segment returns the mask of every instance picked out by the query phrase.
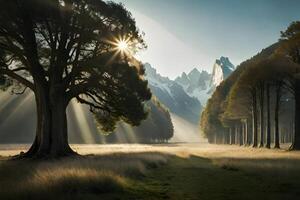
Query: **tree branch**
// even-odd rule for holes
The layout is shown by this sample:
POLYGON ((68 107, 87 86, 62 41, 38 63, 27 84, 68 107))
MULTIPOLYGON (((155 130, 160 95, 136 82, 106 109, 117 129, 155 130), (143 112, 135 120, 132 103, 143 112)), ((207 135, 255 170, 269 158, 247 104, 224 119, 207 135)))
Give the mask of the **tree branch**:
POLYGON ((23 87, 25 88, 20 92, 17 92, 13 91, 14 94, 19 95, 24 94, 25 90, 26 92, 27 87, 23 87))
MULTIPOLYGON (((98 105, 95 105, 95 104, 84 99, 78 96, 76 98, 78 101, 79 102, 83 104, 86 104, 93 108, 96 108, 97 109, 109 111, 108 108, 103 107, 98 105)), ((91 108, 90 110, 92 110, 91 108)))
POLYGON ((10 70, 6 69, 0 69, 0 74, 3 74, 9 76, 11 78, 16 80, 25 86, 29 88, 30 88, 33 92, 35 88, 33 83, 31 82, 19 75, 10 70))

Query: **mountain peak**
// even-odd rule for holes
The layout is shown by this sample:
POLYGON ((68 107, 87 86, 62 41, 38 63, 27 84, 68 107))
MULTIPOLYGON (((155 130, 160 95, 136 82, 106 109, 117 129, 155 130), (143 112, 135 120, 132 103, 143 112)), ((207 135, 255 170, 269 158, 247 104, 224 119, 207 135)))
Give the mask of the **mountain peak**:
POLYGON ((152 67, 149 63, 145 63, 144 65, 145 71, 148 76, 156 76, 157 72, 155 68, 152 67))
POLYGON ((200 78, 201 78, 201 74, 198 70, 198 69, 195 68, 188 73, 188 77, 191 83, 197 83, 200 78))
POLYGON ((197 68, 193 68, 189 73, 190 74, 188 75, 197 73, 198 74, 199 73, 200 74, 199 70, 197 68))
POLYGON ((236 68, 234 66, 230 61, 228 57, 221 56, 219 60, 218 58, 215 63, 216 63, 222 67, 226 67, 231 69, 232 71, 236 68))
POLYGON ((146 74, 145 79, 149 80, 148 81, 148 86, 151 90, 152 94, 158 98, 160 102, 166 106, 170 111, 188 120, 193 123, 198 123, 200 111, 202 108, 200 101, 194 97, 190 96, 185 90, 182 85, 188 86, 190 79, 186 73, 181 73, 183 74, 175 79, 177 80, 171 80, 167 77, 162 76, 158 73, 156 71, 151 65, 145 63, 146 74))
POLYGON ((229 61, 229 58, 227 57, 221 56, 220 59, 222 61, 229 61))
POLYGON ((213 64, 213 69, 211 82, 211 86, 217 86, 225 79, 235 70, 235 66, 231 63, 228 57, 221 56, 220 59, 216 59, 214 66, 213 64))
POLYGON ((183 71, 181 77, 183 78, 187 78, 187 74, 184 72, 183 71))
POLYGON ((189 79, 186 73, 184 72, 182 72, 181 76, 178 76, 175 80, 175 82, 179 83, 181 85, 187 85, 189 83, 189 79))
POLYGON ((209 86, 209 82, 211 78, 211 73, 210 75, 207 71, 203 70, 200 72, 197 68, 193 68, 187 75, 184 71, 181 76, 178 76, 175 80, 175 82, 182 86, 186 93, 190 96, 196 98, 200 101, 201 104, 205 105, 209 95, 208 96, 207 91, 209 86))

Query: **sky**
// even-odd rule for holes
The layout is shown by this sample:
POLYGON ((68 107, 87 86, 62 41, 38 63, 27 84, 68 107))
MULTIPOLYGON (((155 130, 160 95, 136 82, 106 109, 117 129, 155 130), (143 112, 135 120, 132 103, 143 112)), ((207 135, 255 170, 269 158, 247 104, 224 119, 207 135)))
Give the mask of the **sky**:
POLYGON ((212 71, 212 67, 216 59, 222 56, 230 57, 229 58, 235 66, 258 53, 259 51, 276 42, 280 36, 280 31, 285 30, 292 21, 300 20, 300 0, 253 0, 249 1, 243 0, 114 0, 124 4, 126 8, 130 11, 135 19, 140 30, 145 33, 145 40, 149 48, 138 53, 137 57, 144 62, 149 62, 159 73, 172 79, 184 72, 188 72, 195 67, 200 70, 212 71))

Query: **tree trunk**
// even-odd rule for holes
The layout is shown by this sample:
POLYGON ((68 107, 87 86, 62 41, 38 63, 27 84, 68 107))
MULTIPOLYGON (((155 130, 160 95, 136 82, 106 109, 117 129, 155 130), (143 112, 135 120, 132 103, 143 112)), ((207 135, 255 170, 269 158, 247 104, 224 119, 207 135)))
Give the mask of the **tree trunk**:
POLYGON ((230 135, 228 130, 226 133, 226 144, 229 144, 230 135))
POLYGON ((231 127, 230 130, 230 143, 231 145, 235 144, 235 136, 234 133, 235 135, 234 128, 231 127))
POLYGON ((275 142, 274 148, 280 148, 279 135, 279 111, 280 105, 281 91, 281 87, 282 86, 278 85, 276 87, 276 93, 275 106, 274 119, 275 131, 274 144, 275 142))
POLYGON ((229 144, 232 145, 232 128, 230 126, 229 131, 229 144))
POLYGON ((241 123, 239 133, 239 144, 241 147, 244 143, 243 144, 244 136, 244 125, 245 124, 241 123))
POLYGON ((66 106, 65 97, 64 93, 55 91, 51 93, 44 87, 37 85, 36 88, 35 95, 37 114, 37 125, 36 136, 34 141, 31 147, 28 152, 24 155, 25 157, 42 158, 53 158, 71 155, 75 154, 68 144, 67 127, 66 106))
POLYGON ((300 80, 298 79, 296 79, 295 84, 295 115, 294 128, 294 132, 292 146, 289 148, 292 150, 300 150, 300 80))
POLYGON ((256 89, 254 89, 254 91, 252 95, 252 127, 253 143, 253 147, 257 147, 258 143, 258 132, 257 128, 258 130, 257 119, 257 102, 256 93, 256 89))
POLYGON ((248 146, 249 144, 249 136, 248 123, 248 119, 246 119, 245 126, 245 146, 248 146))
POLYGON ((264 122, 264 84, 262 83, 260 87, 260 143, 259 147, 263 147, 264 145, 264 127, 265 129, 264 122))
POLYGON ((229 144, 228 140, 229 136, 229 131, 230 130, 224 132, 224 139, 223 143, 225 144, 229 144))
POLYGON ((239 129, 237 123, 235 126, 235 144, 239 144, 238 139, 239 139, 238 134, 239 136, 239 129))
POLYGON ((271 129, 270 114, 270 85, 268 82, 267 86, 266 90, 267 88, 266 94, 267 92, 267 133, 266 144, 266 148, 270 148, 271 146, 271 129))
POLYGON ((246 126, 247 122, 245 121, 243 124, 243 145, 245 145, 246 147, 247 143, 247 138, 246 140, 247 136, 247 130, 246 126))
POLYGON ((58 94, 54 93, 51 97, 51 128, 51 139, 50 154, 56 156, 64 156, 69 154, 73 152, 70 147, 68 143, 67 127, 67 123, 66 108, 67 106, 65 102, 65 97, 63 93, 56 93, 58 94))

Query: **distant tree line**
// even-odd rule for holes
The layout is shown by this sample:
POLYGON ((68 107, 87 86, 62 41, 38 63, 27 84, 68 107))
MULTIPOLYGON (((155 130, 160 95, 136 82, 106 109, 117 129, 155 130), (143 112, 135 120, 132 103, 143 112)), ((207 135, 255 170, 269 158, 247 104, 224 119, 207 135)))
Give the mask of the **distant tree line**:
MULTIPOLYGON (((136 127, 130 127, 126 129, 126 125, 122 122, 117 125, 116 131, 106 135, 105 139, 107 143, 166 143, 173 137, 174 131, 173 125, 172 123, 170 114, 167 108, 163 105, 154 97, 146 104, 149 111, 148 116, 146 120, 142 121, 140 125, 136 127)), ((97 113, 95 114, 96 122, 98 119, 97 113)), ((100 126, 99 132, 103 132, 100 126)))
POLYGON ((203 111, 201 119, 201 127, 204 134, 210 143, 225 144, 236 144, 257 147, 262 147, 271 148, 271 143, 274 143, 274 148, 280 148, 280 143, 292 143, 290 149, 300 150, 300 47, 300 22, 293 22, 281 35, 279 42, 269 47, 250 59, 242 63, 233 74, 218 87, 209 101, 205 110, 203 111))

